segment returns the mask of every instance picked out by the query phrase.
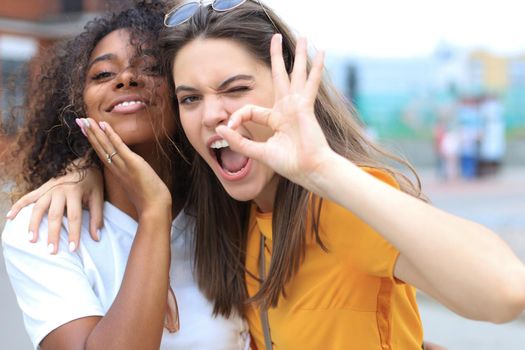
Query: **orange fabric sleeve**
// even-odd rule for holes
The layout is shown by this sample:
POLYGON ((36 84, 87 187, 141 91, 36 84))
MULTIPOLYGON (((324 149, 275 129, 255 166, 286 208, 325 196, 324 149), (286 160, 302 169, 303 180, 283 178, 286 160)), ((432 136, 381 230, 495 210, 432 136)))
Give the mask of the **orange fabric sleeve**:
MULTIPOLYGON (((379 277, 385 277, 394 279, 394 269, 395 263, 400 252, 388 242, 379 234, 372 229, 369 225, 347 209, 327 200, 323 200, 321 212, 320 228, 321 234, 321 238, 329 250, 338 255, 340 259, 366 274, 379 277)), ((390 174, 383 170, 365 168, 364 170, 378 179, 394 187, 399 188, 398 184, 390 174)))

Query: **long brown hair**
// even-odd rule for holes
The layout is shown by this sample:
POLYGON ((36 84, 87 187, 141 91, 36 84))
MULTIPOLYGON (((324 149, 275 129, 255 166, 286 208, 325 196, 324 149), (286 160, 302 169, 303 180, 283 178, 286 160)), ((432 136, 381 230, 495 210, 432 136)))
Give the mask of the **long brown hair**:
MULTIPOLYGON (((245 273, 242 263, 244 263, 248 226, 247 222, 250 204, 236 201, 227 194, 214 174, 199 155, 195 155, 192 177, 193 185, 187 209, 196 216, 196 273, 200 287, 211 300, 215 300, 215 312, 228 314, 234 308, 241 310, 246 300, 245 273)), ((255 1, 249 1, 228 12, 219 13, 206 6, 201 7, 188 22, 173 28, 165 28, 160 40, 167 72, 171 72, 179 50, 195 39, 228 39, 238 43, 270 69, 270 42, 274 33, 281 33, 283 38, 283 54, 286 70, 291 73, 295 56, 296 40, 290 30, 270 9, 255 1)), ((285 286, 298 271, 305 254, 307 221, 309 206, 314 214, 311 234, 315 236, 317 243, 324 248, 317 229, 322 202, 304 188, 281 177, 273 207, 273 248, 268 277, 252 300, 260 303, 265 307, 276 306, 281 295, 285 295, 285 286)), ((407 162, 384 151, 367 138, 355 113, 331 84, 326 80, 321 83, 315 105, 315 114, 331 148, 336 152, 360 166, 383 169, 396 178, 402 190, 417 197, 421 197, 419 182, 416 187, 400 172, 385 164, 396 163, 405 166, 417 176, 412 168, 407 162)))

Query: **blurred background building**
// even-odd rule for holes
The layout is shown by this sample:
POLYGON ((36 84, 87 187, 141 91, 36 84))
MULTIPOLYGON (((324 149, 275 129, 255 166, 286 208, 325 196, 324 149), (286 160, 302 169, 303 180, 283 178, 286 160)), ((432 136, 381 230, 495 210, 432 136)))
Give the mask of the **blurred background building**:
POLYGON ((525 164, 525 155, 523 139, 525 135, 525 54, 504 56, 481 50, 469 50, 442 45, 437 47, 435 53, 427 57, 409 58, 354 58, 350 56, 340 56, 331 58, 327 63, 332 78, 341 91, 355 104, 362 120, 379 138, 389 140, 398 140, 400 144, 427 140, 419 148, 403 147, 407 154, 418 165, 430 165, 434 158, 427 156, 432 153, 433 145, 432 139, 434 127, 443 118, 454 119, 454 115, 458 103, 465 98, 480 100, 489 95, 498 99, 502 107, 506 133, 509 143, 507 161, 514 163, 525 164))
MULTIPOLYGON (((38 65, 29 62, 58 40, 75 35, 82 30, 86 22, 108 7, 108 1, 100 0, 2 0, 0 6, 0 116, 3 120, 8 117, 11 107, 22 104, 25 83, 29 77, 38 74, 38 65)), ((14 130, 10 129, 0 134, 0 153, 5 147, 5 143, 9 140, 14 130)))

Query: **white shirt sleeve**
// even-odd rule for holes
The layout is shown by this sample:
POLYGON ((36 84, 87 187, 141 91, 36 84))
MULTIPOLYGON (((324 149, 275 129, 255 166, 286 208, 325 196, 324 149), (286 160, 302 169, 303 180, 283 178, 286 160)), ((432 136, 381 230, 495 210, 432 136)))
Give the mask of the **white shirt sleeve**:
POLYGON ((47 249, 48 229, 47 216, 40 226, 38 243, 30 243, 28 239, 28 227, 32 206, 23 209, 13 221, 7 222, 2 235, 3 252, 7 271, 19 305, 22 311, 26 329, 33 344, 36 349, 45 336, 55 329, 64 324, 76 319, 89 316, 104 316, 102 305, 93 290, 92 285, 84 271, 82 261, 79 255, 68 251, 68 241, 66 229, 62 227, 60 239, 60 249, 56 255, 49 254, 47 249))

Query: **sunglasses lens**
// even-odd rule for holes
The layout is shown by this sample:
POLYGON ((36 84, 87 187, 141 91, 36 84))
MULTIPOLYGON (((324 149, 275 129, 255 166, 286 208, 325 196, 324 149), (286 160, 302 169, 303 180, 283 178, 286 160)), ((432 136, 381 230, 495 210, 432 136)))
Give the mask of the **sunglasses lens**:
POLYGON ((213 9, 216 11, 226 11, 234 8, 245 2, 247 0, 215 0, 212 4, 213 9))
POLYGON ((171 27, 179 25, 185 22, 195 14, 195 12, 199 9, 200 5, 198 2, 192 2, 181 6, 166 16, 165 21, 165 26, 171 27))

